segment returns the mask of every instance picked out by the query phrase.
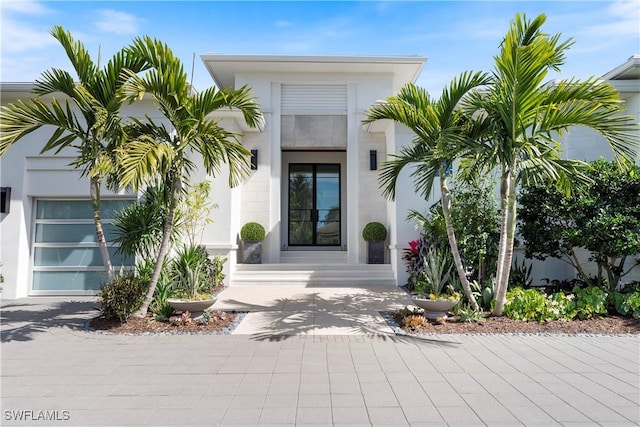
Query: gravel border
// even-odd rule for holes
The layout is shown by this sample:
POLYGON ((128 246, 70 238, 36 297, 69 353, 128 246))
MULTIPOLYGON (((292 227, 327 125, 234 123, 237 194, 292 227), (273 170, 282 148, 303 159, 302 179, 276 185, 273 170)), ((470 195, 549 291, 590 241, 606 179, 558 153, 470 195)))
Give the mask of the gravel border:
POLYGON ((235 314, 234 320, 226 327, 218 331, 188 332, 154 332, 132 333, 115 333, 103 330, 98 330, 91 327, 90 324, 93 318, 86 320, 83 325, 83 330, 89 333, 114 336, 156 336, 179 335, 231 335, 249 312, 247 311, 231 311, 221 310, 226 313, 235 314))

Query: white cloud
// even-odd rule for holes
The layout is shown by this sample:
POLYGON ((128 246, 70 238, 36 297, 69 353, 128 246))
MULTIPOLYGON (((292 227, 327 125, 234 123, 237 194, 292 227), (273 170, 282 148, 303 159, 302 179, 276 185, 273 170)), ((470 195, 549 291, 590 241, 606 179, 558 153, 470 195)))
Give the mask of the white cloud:
POLYGON ((110 9, 100 9, 95 11, 98 20, 95 23, 98 29, 104 32, 119 34, 135 34, 139 32, 139 24, 143 21, 139 18, 130 14, 110 9))
POLYGON ((17 1, 3 1, 1 7, 3 13, 12 12, 16 12, 24 14, 37 15, 45 14, 51 11, 39 2, 31 0, 21 0, 17 1))
POLYGON ((290 27, 294 24, 292 22, 288 21, 281 20, 275 22, 275 26, 278 27, 284 28, 285 27, 290 27))
POLYGON ((31 23, 25 22, 15 17, 16 14, 29 14, 44 13, 45 9, 41 8, 36 2, 25 2, 30 7, 13 7, 15 2, 2 2, 2 14, 0 35, 2 40, 2 47, 3 55, 8 52, 10 53, 21 52, 33 49, 43 49, 56 43, 55 39, 50 35, 48 29, 41 28, 31 23), (7 5, 12 5, 8 8, 7 9, 7 5))
POLYGON ((584 34, 592 38, 603 38, 611 40, 615 38, 628 37, 638 38, 640 35, 640 2, 634 0, 629 1, 617 1, 607 8, 604 16, 594 17, 594 21, 598 22, 597 24, 589 25, 584 28, 584 34))

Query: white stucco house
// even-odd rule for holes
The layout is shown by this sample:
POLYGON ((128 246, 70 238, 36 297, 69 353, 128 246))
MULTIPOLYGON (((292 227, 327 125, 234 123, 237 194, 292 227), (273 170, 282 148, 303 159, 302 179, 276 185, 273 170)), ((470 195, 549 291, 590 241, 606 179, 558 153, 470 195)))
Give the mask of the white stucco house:
MULTIPOLYGON (((264 117, 264 126, 256 130, 244 126, 241 115, 231 111, 218 115, 225 128, 243 133, 242 142, 252 153, 255 166, 243 184, 231 189, 224 174, 212 180, 212 199, 219 207, 212 212, 213 223, 207 226, 201 240, 210 252, 227 256, 227 285, 280 283, 348 285, 367 284, 405 285, 407 279, 401 256, 407 242, 416 238, 418 233, 406 219, 408 209, 424 210, 440 197, 436 192, 428 202, 417 197, 406 175, 399 180, 397 201, 385 200, 378 189, 378 165, 413 137, 407 129, 385 120, 364 127, 361 122, 369 105, 394 94, 406 83, 416 81, 427 59, 419 56, 282 56, 205 54, 200 57, 217 87, 251 87, 264 117), (262 224, 268 233, 263 244, 263 264, 238 264, 240 227, 251 220, 262 224), (360 235, 364 226, 373 220, 385 224, 389 231, 385 264, 366 265, 366 244, 360 235), (312 196, 306 206, 290 202, 295 193, 294 181, 302 177, 312 185, 312 196)), ((101 259, 96 247, 88 194, 88 181, 69 165, 74 152, 38 154, 52 130, 42 129, 17 142, 0 160, 0 184, 7 202, 0 216, 0 257, 4 299, 38 295, 79 295, 96 293, 101 283, 101 259)), ((626 102, 628 113, 640 114, 640 56, 634 56, 602 77, 617 86, 626 102)), ((562 139, 568 157, 590 160, 611 154, 597 135, 578 129, 562 139)), ((31 83, 3 83, 0 87, 3 105, 30 96, 31 83)), ((108 226, 112 210, 136 198, 135 194, 103 192, 103 215, 108 226)), ((144 101, 126 107, 123 116, 137 116, 147 113, 159 120, 158 113, 144 101)), ((574 277, 562 263, 548 262, 545 273, 563 277, 574 277)), ((124 265, 133 262, 116 256, 113 264, 124 265)))

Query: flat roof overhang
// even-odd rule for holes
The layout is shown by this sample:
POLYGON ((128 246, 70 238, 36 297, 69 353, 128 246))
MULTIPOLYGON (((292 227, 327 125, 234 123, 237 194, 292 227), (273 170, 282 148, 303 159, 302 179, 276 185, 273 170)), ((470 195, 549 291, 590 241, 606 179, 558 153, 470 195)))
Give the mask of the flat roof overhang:
POLYGON ((629 58, 626 62, 615 68, 603 76, 603 80, 640 80, 640 54, 635 54, 629 58))
POLYGON ((379 74, 389 74, 393 76, 394 85, 403 85, 410 82, 414 82, 422 70, 427 58, 418 56, 298 56, 276 55, 233 55, 208 53, 201 55, 201 59, 218 88, 235 87, 235 76, 239 73, 280 73, 284 74, 297 73, 333 73, 358 75, 379 74))

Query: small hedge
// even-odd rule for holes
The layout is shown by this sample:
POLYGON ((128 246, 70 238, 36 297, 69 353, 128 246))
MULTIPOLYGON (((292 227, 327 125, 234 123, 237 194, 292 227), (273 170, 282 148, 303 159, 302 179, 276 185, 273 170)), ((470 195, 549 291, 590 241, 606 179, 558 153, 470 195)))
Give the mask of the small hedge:
POLYGON ((111 282, 104 285, 98 294, 98 301, 101 313, 104 317, 112 319, 118 319, 124 323, 142 306, 149 284, 149 280, 131 275, 125 275, 116 278, 111 282))
POLYGON ((264 240, 266 233, 264 227, 258 223, 254 222, 249 222, 244 225, 241 229, 240 234, 241 240, 248 242, 260 242, 264 240))
POLYGON ((369 222, 364 228, 362 232, 362 236, 365 241, 378 242, 382 242, 386 240, 387 236, 387 232, 386 227, 382 224, 378 222, 369 222))

